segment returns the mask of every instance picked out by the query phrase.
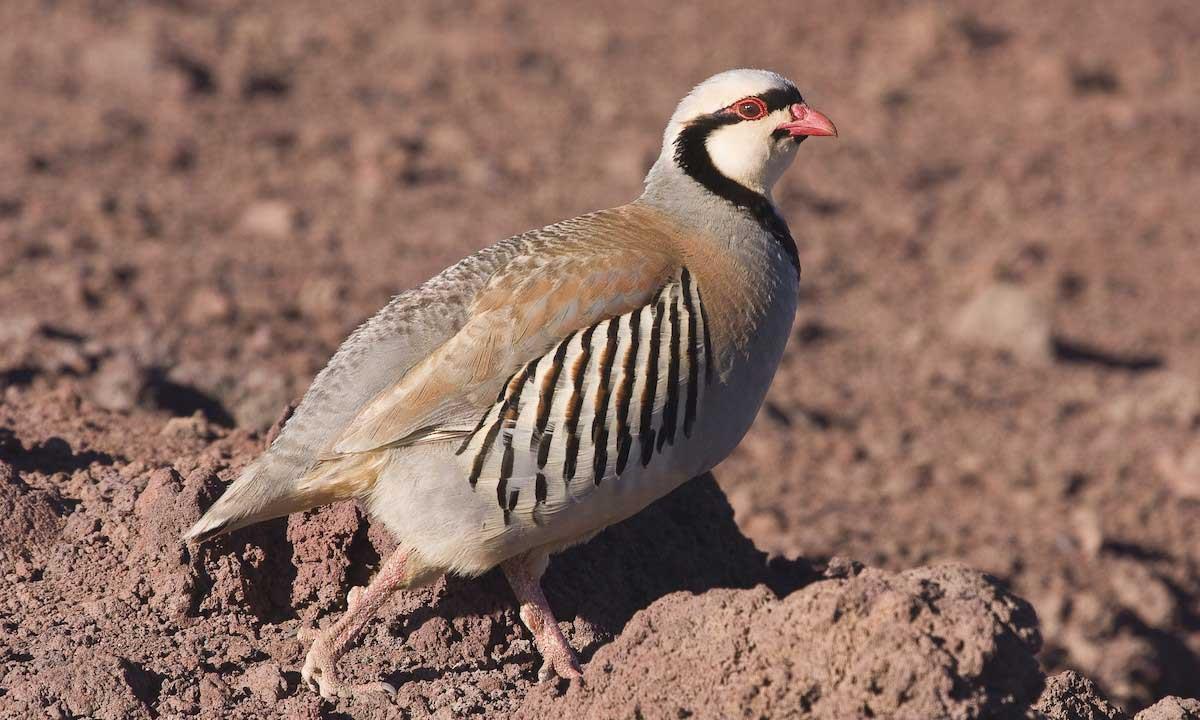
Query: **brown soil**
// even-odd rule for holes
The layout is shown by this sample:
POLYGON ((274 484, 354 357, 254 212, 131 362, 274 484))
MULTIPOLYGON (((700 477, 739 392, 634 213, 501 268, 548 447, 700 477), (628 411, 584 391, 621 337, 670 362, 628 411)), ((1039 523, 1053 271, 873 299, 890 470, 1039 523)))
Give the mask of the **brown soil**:
POLYGON ((587 12, 543 3, 13 2, 0 9, 0 717, 342 716, 819 717, 983 717, 1116 718, 1147 707, 1141 719, 1200 717, 1200 693, 1200 213, 1200 8, 1193 3, 853 2, 831 7, 704 2, 656 8, 606 0, 587 12), (790 75, 842 131, 840 140, 806 143, 776 196, 799 241, 804 269, 801 310, 788 355, 755 429, 729 461, 633 519, 554 561, 545 585, 587 667, 585 687, 535 686, 537 658, 500 577, 449 581, 396 600, 343 663, 349 676, 400 684, 397 698, 330 703, 299 687, 297 628, 337 617, 349 587, 364 583, 392 542, 349 504, 262 525, 190 553, 175 538, 263 446, 268 430, 352 328, 393 295, 471 251, 515 232, 635 197, 673 105, 691 83, 730 66, 765 66, 790 75))

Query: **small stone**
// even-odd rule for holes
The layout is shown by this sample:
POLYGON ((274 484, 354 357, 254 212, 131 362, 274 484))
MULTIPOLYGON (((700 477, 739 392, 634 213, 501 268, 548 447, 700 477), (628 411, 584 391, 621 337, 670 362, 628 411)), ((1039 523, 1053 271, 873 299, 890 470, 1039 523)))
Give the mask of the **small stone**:
POLYGON ((191 416, 187 417, 175 417, 168 420, 160 431, 160 435, 184 439, 193 439, 210 440, 217 436, 201 411, 198 411, 191 416))
POLYGON ((1126 390, 1111 397, 1105 407, 1106 413, 1111 422, 1119 424, 1132 423, 1148 424, 1159 423, 1186 428, 1190 427, 1196 417, 1200 417, 1200 382, 1184 373, 1167 371, 1146 374, 1126 390))
POLYGON ((1025 288, 1000 282, 985 289, 977 295, 960 310, 952 326, 953 335, 965 342, 1007 352, 1023 362, 1033 365, 1048 365, 1052 358, 1051 323, 1046 309, 1025 288))
POLYGON ((215 288, 209 287, 202 287, 193 293, 185 310, 185 316, 187 320, 195 324, 205 324, 228 321, 235 315, 235 307, 233 301, 228 295, 215 288))
POLYGON ((331 316, 338 308, 341 300, 345 295, 345 288, 338 279, 326 277, 321 277, 306 281, 299 291, 297 302, 302 313, 309 317, 319 318, 331 316))
POLYGON ((147 371, 130 354, 122 353, 109 358, 102 363, 92 382, 90 399, 102 408, 113 411, 128 411, 134 408, 145 391, 149 380, 147 371))
POLYGON ((118 36, 112 35, 83 44, 82 67, 88 79, 109 89, 119 89, 139 94, 153 93, 155 76, 155 52, 151 42, 139 36, 118 36))
POLYGON ((36 336, 42 325, 33 314, 6 318, 4 322, 0 324, 0 342, 15 345, 27 342, 36 336))
POLYGON ((1166 450, 1159 451, 1155 459, 1155 469, 1167 488, 1180 498, 1192 500, 1200 499, 1200 445, 1196 445, 1187 450, 1178 457, 1166 450))
POLYGON ((1098 557, 1104 542, 1104 535, 1099 515, 1093 508, 1079 507, 1072 515, 1072 519, 1076 537, 1084 553, 1089 557, 1098 557))
POLYGON ((281 200, 262 200, 252 204, 244 211, 238 226, 245 232, 254 235, 273 238, 284 238, 293 230, 295 219, 295 212, 291 206, 281 200))
POLYGON ((249 669, 243 677, 242 686, 262 701, 269 702, 282 698, 287 693, 287 684, 279 665, 274 662, 264 662, 249 669))

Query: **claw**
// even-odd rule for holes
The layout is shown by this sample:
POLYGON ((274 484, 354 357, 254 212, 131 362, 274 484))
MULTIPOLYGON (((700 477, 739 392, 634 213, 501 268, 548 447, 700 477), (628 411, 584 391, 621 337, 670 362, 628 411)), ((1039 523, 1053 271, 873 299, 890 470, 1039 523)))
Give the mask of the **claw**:
POLYGON ((583 676, 580 664, 573 652, 564 658, 560 657, 553 660, 548 658, 544 660, 538 671, 538 682, 545 682, 557 678, 568 680, 581 680, 583 676))
POLYGON ((397 692, 396 687, 387 682, 377 681, 378 682, 366 683, 350 687, 352 694, 381 693, 393 698, 397 692))
POLYGON ((314 642, 307 655, 301 673, 302 681, 312 690, 327 699, 343 698, 352 699, 375 693, 383 693, 393 698, 397 691, 393 685, 382 681, 353 685, 345 683, 338 677, 335 663, 331 658, 322 639, 318 638, 314 642))
POLYGON ((569 681, 578 679, 581 680, 583 676, 581 667, 577 657, 572 653, 564 658, 558 658, 562 662, 554 664, 554 672, 560 677, 569 681))

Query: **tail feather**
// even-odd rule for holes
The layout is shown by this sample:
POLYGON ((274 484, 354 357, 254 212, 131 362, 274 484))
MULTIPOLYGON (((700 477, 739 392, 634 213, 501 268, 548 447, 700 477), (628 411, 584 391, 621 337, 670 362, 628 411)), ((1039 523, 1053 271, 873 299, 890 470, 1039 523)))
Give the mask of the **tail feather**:
POLYGON ((229 519, 210 517, 207 513, 202 519, 193 525, 182 537, 183 541, 188 542, 203 543, 228 532, 229 519))
POLYGON ((295 493, 292 478, 278 471, 282 471, 268 454, 245 468, 241 474, 225 491, 221 496, 183 536, 185 542, 203 542, 245 526, 284 515, 293 511, 295 493))
POLYGON ((371 452, 344 456, 323 460, 305 474, 296 473, 292 468, 274 468, 270 453, 246 468, 224 493, 182 537, 183 541, 200 543, 249 525, 335 502, 362 496, 373 486, 384 463, 386 453, 371 452))

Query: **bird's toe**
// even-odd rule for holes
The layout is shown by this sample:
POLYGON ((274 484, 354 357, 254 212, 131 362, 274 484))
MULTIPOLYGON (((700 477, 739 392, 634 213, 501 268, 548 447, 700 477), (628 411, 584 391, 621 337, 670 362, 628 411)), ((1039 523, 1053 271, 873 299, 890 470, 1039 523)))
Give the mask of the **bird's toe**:
POLYGON ((366 695, 377 694, 381 693, 389 697, 394 697, 397 691, 395 687, 389 683, 380 681, 353 686, 350 689, 350 697, 360 697, 366 695))
POLYGON ((562 659, 555 664, 555 672, 561 677, 568 680, 573 680, 582 678, 583 674, 578 658, 573 655, 562 659))
POLYGON ((544 660, 538 672, 538 682, 545 682, 557 678, 572 680, 581 679, 583 675, 579 660, 572 654, 568 656, 544 660))
POLYGON ((334 676, 333 668, 327 660, 326 655, 319 639, 310 648, 306 656, 304 665, 301 670, 301 677, 304 684, 324 698, 333 698, 338 696, 338 684, 334 676))
POLYGON ((323 698, 330 699, 341 698, 350 699, 359 698, 368 695, 381 693, 393 698, 397 691, 393 685, 385 682, 376 682, 354 685, 344 683, 337 675, 335 664, 331 659, 320 639, 314 642, 307 655, 300 673, 303 683, 323 698))

